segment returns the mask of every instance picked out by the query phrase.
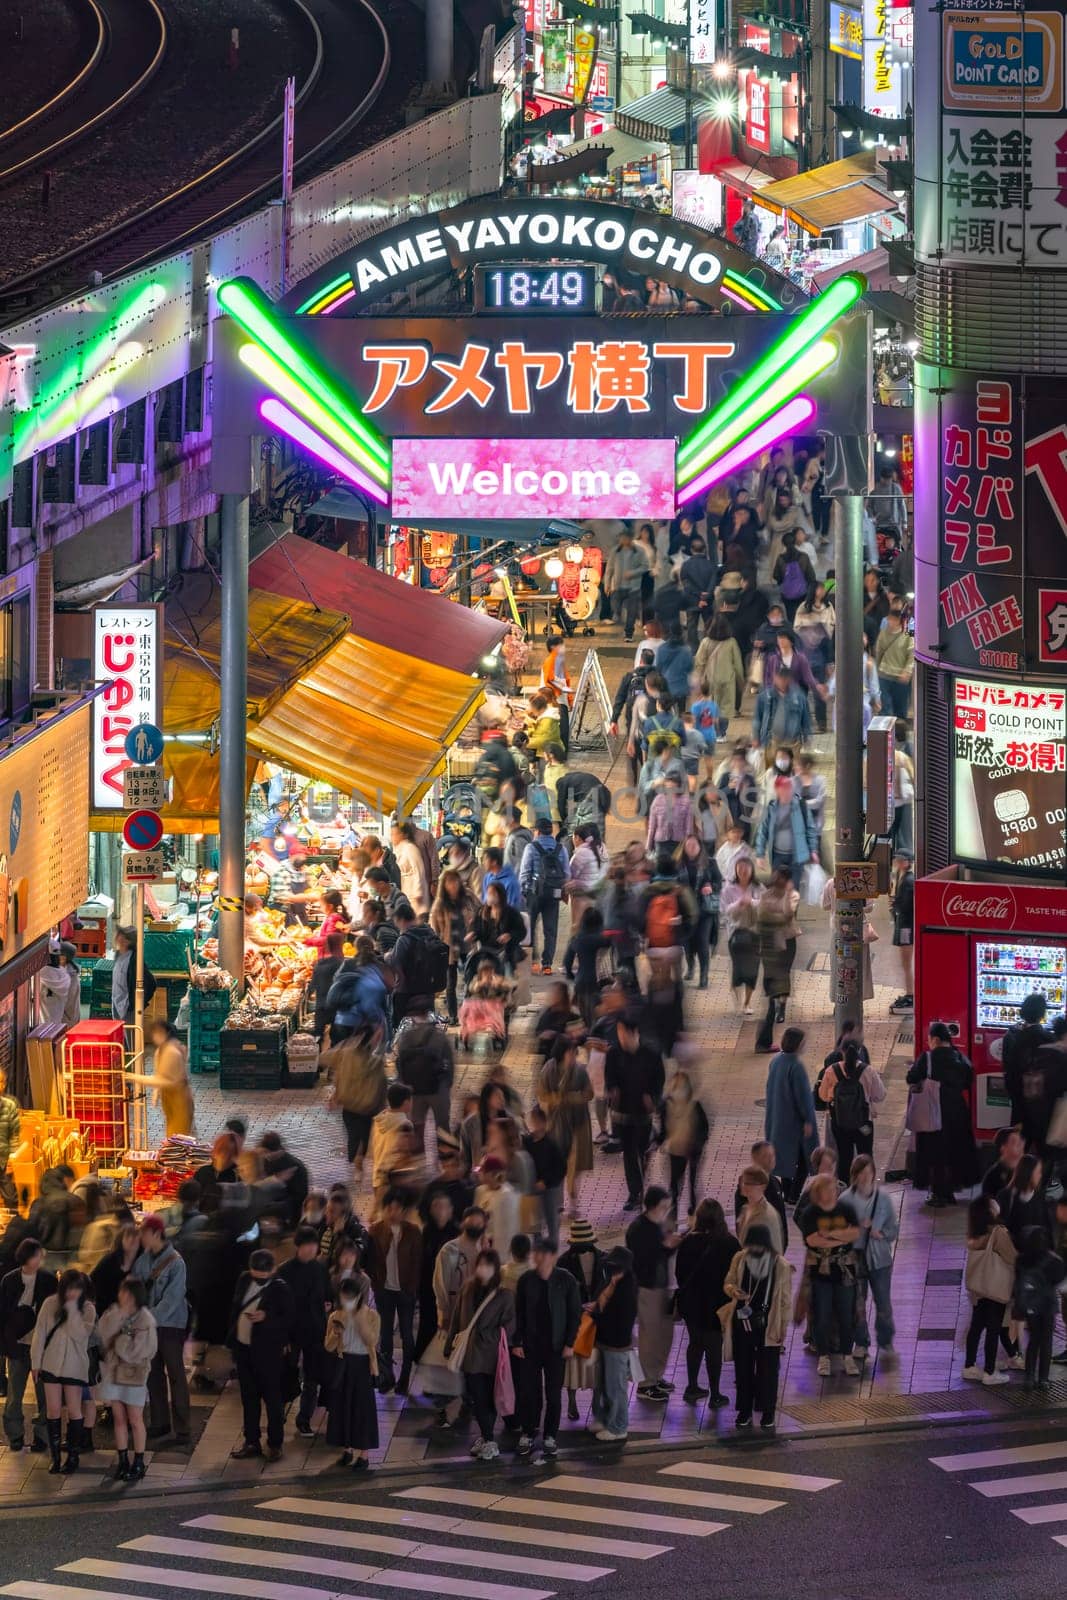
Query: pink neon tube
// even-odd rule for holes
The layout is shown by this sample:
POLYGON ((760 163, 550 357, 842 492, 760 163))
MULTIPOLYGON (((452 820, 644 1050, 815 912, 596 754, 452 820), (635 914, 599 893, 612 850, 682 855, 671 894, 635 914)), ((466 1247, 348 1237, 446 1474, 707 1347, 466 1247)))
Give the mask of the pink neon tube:
POLYGON ((355 485, 364 493, 383 506, 389 506, 389 494, 331 443, 277 398, 271 397, 261 401, 259 409, 263 419, 355 485))
POLYGON ((679 488, 676 502, 681 506, 716 483, 765 447, 807 422, 815 414, 816 404, 807 396, 799 396, 794 398, 690 482, 679 488))

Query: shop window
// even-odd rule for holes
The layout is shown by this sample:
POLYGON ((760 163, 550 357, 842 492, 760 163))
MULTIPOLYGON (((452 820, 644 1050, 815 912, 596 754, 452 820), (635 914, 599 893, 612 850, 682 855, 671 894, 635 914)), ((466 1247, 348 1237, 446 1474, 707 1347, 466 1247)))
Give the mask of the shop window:
POLYGON ((32 654, 30 596, 26 591, 0 607, 0 723, 20 720, 29 708, 32 688, 32 654))

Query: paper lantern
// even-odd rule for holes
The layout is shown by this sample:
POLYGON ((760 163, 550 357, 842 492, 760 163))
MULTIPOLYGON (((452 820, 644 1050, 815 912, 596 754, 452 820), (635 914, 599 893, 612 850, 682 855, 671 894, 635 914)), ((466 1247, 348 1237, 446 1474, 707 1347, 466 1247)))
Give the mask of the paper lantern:
POLYGON ((564 562, 557 556, 551 556, 545 562, 545 572, 547 577, 552 580, 556 580, 563 575, 564 567, 564 562))
POLYGON ((577 545, 571 545, 566 548, 565 554, 567 562, 574 564, 578 564, 582 561, 583 553, 582 547, 577 545))
POLYGON ((520 570, 524 576, 533 577, 537 575, 541 564, 539 556, 526 556, 519 562, 520 570))

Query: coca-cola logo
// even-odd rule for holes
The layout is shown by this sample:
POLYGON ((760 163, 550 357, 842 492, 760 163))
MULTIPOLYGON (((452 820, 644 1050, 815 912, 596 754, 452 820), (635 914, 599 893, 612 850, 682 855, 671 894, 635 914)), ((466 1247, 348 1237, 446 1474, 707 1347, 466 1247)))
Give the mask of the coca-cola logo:
POLYGON ((943 911, 946 918, 961 921, 981 923, 1008 923, 1012 920, 1014 909, 1014 899, 1010 894, 952 892, 946 895, 943 904, 943 911))

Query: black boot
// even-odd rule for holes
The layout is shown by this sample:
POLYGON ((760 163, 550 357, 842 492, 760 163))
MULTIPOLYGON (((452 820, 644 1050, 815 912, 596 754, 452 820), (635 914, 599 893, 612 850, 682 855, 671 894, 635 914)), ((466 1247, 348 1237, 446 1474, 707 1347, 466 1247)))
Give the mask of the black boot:
POLYGON ((129 1471, 128 1482, 135 1483, 140 1481, 146 1476, 146 1466, 143 1453, 138 1452, 134 1454, 134 1459, 129 1471))
POLYGON ((66 1458, 60 1470, 65 1475, 70 1475, 77 1471, 80 1463, 80 1455, 79 1450, 82 1428, 80 1420, 68 1418, 66 1442, 66 1458))
POLYGON ((49 1419, 45 1420, 51 1461, 49 1471, 51 1475, 59 1474, 61 1470, 61 1454, 62 1426, 61 1419, 49 1419))
POLYGON ((86 1454, 95 1453, 95 1446, 92 1429, 87 1427, 83 1424, 81 1425, 80 1448, 81 1453, 86 1454))
POLYGON ((112 1477, 118 1481, 128 1481, 130 1474, 130 1465, 128 1449, 118 1449, 117 1454, 117 1465, 112 1477))

